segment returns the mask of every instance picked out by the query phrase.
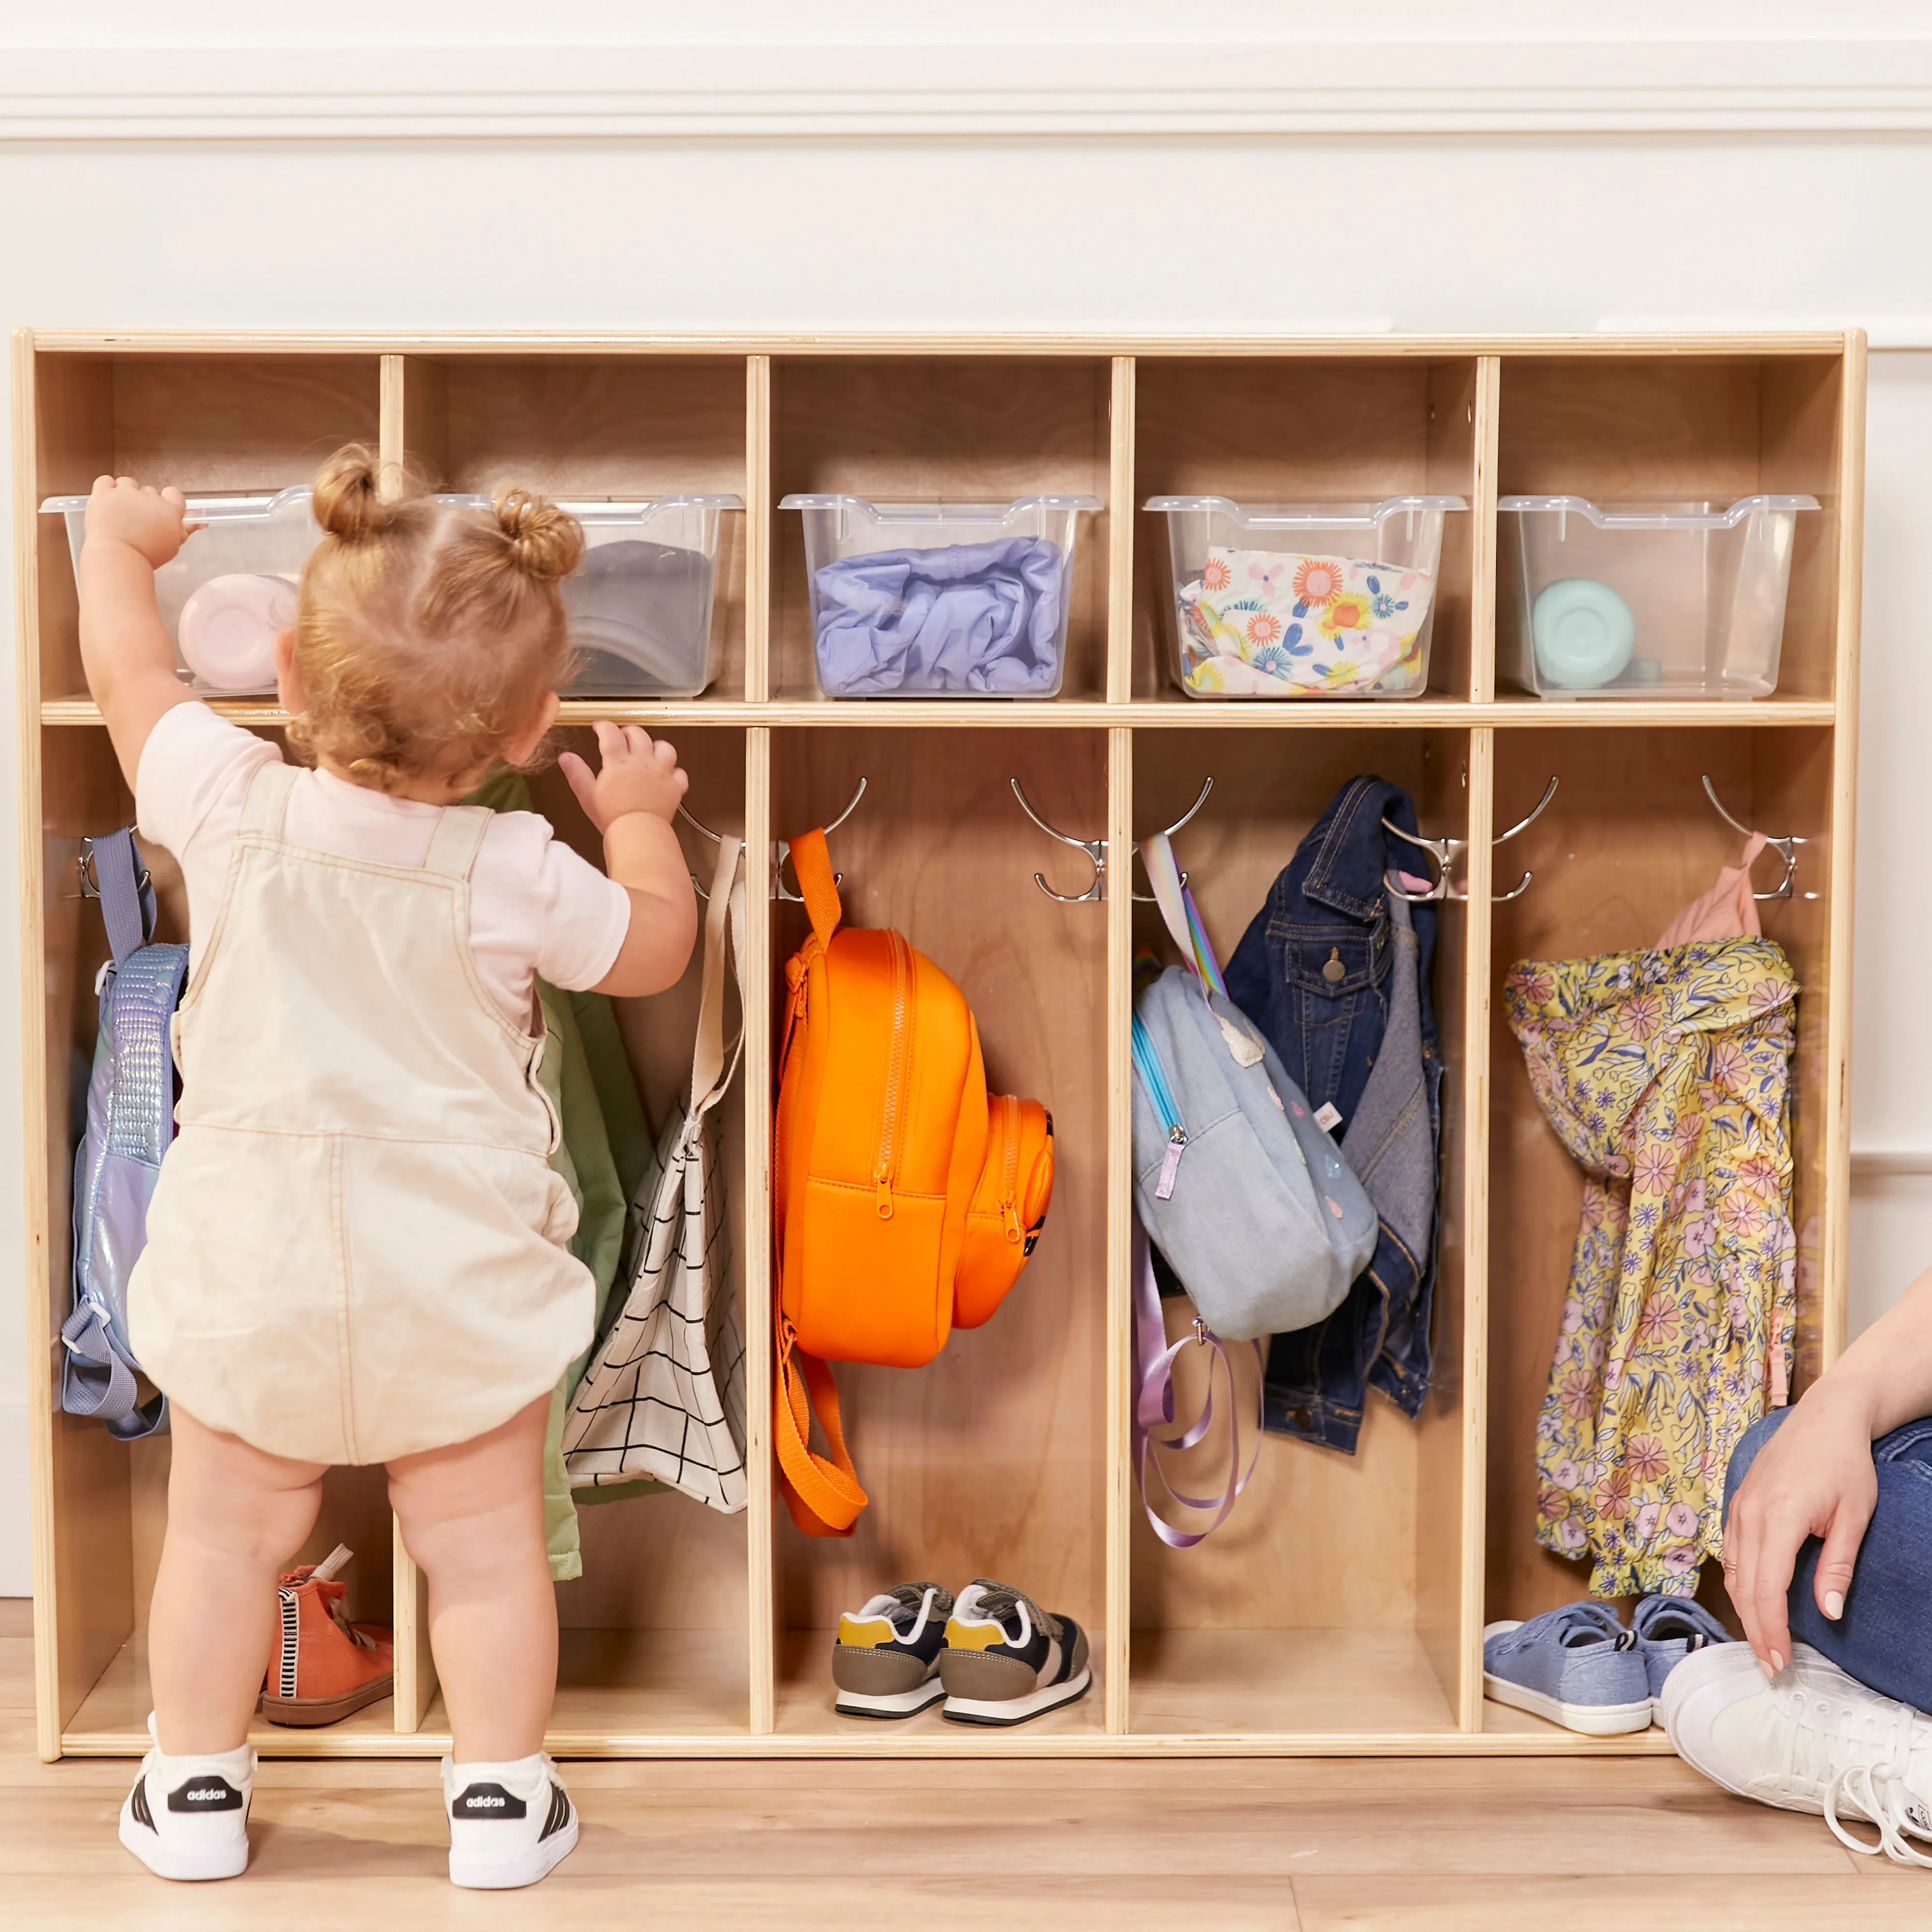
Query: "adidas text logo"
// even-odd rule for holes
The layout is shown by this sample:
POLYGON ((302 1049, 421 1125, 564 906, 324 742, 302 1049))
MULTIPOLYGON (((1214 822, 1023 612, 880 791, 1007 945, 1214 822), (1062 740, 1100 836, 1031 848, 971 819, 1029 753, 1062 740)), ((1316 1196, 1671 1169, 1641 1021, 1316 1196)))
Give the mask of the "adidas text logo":
POLYGON ((226 1792, 206 1789, 189 1790, 184 1794, 188 1802, 196 1804, 221 1803, 230 1796, 226 1792))
POLYGON ((464 1802, 466 1809, 501 1808, 506 1802, 501 1797, 476 1797, 466 1799, 464 1802))

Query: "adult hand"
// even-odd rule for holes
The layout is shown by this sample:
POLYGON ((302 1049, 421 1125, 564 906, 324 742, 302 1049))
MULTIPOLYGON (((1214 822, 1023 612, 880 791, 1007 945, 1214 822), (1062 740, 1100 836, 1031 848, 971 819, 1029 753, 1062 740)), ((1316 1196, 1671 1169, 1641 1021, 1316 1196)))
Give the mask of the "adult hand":
POLYGON ((1827 1377, 1808 1393, 1760 1451, 1730 1505, 1723 1558, 1726 1586, 1759 1662, 1772 1672, 1783 1670, 1792 1653, 1787 1614, 1789 1592, 1799 1553, 1808 1536, 1822 1539, 1814 1591, 1821 1612, 1834 1622, 1841 1616, 1856 1557, 1876 1501, 1877 1484, 1872 1455, 1874 1435, 1869 1409, 1850 1390, 1827 1377))

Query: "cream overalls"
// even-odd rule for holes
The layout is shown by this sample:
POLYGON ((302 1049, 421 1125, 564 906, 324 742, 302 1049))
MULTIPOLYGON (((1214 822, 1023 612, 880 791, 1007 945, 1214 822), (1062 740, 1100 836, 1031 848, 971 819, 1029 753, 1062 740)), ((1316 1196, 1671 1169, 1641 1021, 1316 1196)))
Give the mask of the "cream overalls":
POLYGON ((283 820, 297 770, 274 762, 251 781, 218 914, 173 1024, 181 1130, 164 1164, 148 1216, 148 1244, 129 1280, 130 1341, 154 1383, 197 1420, 278 1454, 326 1463, 369 1463, 474 1438, 547 1392, 593 1337, 592 1278, 564 1246, 578 1217, 568 1186, 548 1166, 559 1124, 536 1076, 544 1044, 511 1025, 480 982, 470 948, 469 872, 491 814, 478 808, 445 808, 419 868, 352 860, 284 843, 283 820))

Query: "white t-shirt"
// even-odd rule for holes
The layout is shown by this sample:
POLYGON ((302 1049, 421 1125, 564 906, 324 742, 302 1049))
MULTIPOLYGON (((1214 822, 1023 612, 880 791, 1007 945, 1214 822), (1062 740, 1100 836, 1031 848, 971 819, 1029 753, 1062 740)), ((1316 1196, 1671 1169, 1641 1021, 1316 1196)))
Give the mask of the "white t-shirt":
MULTIPOLYGON (((535 812, 495 814, 479 845, 470 874, 470 946, 481 981, 514 1025, 532 1029, 535 974, 566 990, 591 988, 610 971, 628 932, 631 906, 627 891, 555 838, 549 823, 535 812)), ((138 832, 172 853, 185 877, 191 938, 209 932, 218 915, 248 787, 257 769, 282 755, 276 746, 193 702, 171 708, 155 725, 142 752, 135 788, 138 832)), ((407 868, 423 863, 440 808, 358 786, 319 770, 303 772, 291 790, 284 827, 287 842, 338 856, 407 868)))

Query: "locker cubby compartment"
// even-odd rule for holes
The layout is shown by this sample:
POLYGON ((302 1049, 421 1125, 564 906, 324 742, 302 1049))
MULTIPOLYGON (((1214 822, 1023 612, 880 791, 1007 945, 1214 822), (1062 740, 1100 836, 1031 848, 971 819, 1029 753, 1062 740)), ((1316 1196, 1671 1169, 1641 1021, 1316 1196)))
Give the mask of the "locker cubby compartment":
MULTIPOLYGON (((1672 356, 1508 355, 1502 358, 1499 386, 1497 478, 1499 495, 1580 496, 1604 508, 1707 503, 1721 509, 1756 494, 1810 495, 1822 506, 1796 515, 1776 698, 1831 699, 1839 643, 1840 507, 1845 464, 1844 365, 1840 356, 1694 352, 1672 356)), ((1522 623, 1512 542, 1498 542, 1496 614, 1498 695, 1520 698, 1528 694, 1511 676, 1522 623)))
MULTIPOLYGON (((1444 515, 1426 697, 1468 699, 1472 690, 1472 524, 1477 512, 1477 453, 1480 446, 1478 357, 1143 356, 1136 363, 1133 466, 1134 563, 1131 693, 1135 700, 1189 701, 1172 670, 1175 602, 1167 515, 1140 508, 1154 495, 1218 496, 1246 505, 1362 505, 1411 494, 1460 496, 1469 508, 1444 515)), ((1349 700, 1307 698, 1224 701, 1294 710, 1349 700)), ((1292 534, 1286 532, 1270 548, 1293 548, 1292 534)))
MULTIPOLYGON (((1170 1549, 1149 1528, 1138 1492, 1129 1496, 1132 1626, 1129 1726, 1133 1733, 1196 1736, 1436 1734, 1456 1730, 1465 1641, 1458 1610, 1474 1532, 1461 1499, 1474 1438, 1461 1395, 1465 1297, 1463 1192, 1469 1130, 1461 1098, 1468 908, 1438 905, 1430 992, 1442 1062, 1438 1259, 1434 1288, 1431 1390, 1414 1421, 1371 1390, 1354 1455, 1278 1435, 1263 1436, 1254 1474, 1224 1524, 1195 1548, 1170 1549)), ((1471 734, 1462 730, 1363 728, 1303 733, 1287 756, 1270 733, 1138 728, 1133 734, 1133 826, 1142 832, 1174 822, 1212 776, 1213 794, 1173 843, 1217 956, 1225 966, 1276 877, 1337 790, 1358 773, 1381 776, 1410 792, 1425 835, 1464 837, 1469 820, 1471 734)), ((1189 1494, 1214 1494, 1226 1480, 1228 1441, 1220 1420, 1202 1444, 1168 1461, 1189 1494)), ((1155 906, 1135 905, 1132 937, 1168 964, 1179 958, 1155 906)), ((1177 1415, 1196 1414, 1204 1351, 1183 1354, 1177 1415)), ((1187 1332, 1192 1305, 1183 1297, 1163 1304, 1169 1340, 1187 1332)), ((1252 1418, 1252 1350, 1231 1344, 1242 1379, 1244 1414, 1252 1418)), ((1199 1528, 1207 1518, 1167 1504, 1162 1514, 1178 1528, 1199 1528)))
MULTIPOLYGON (((570 1737, 610 1732, 673 1738, 744 1736, 750 1726, 748 1516, 724 1514, 676 1490, 588 1502, 576 1490, 583 1574, 557 1585, 560 1674, 550 1736, 560 1750, 570 1737)), ((677 985, 656 997, 614 1001, 622 1044, 653 1142, 682 1114, 689 1080, 703 966, 702 938, 677 985)), ((682 724, 667 732, 690 779, 686 802, 692 815, 710 830, 742 838, 746 828, 746 734, 742 728, 682 724)), ((730 1280, 743 1334, 747 1254, 744 1072, 715 1112, 713 1133, 723 1186, 730 1280)), ((532 782, 532 805, 570 844, 601 869, 603 845, 554 765, 532 782)), ((712 885, 718 850, 690 824, 675 824, 689 871, 706 891, 712 885)), ((559 733, 556 745, 596 761, 593 733, 580 727, 559 733)), ((728 1042, 740 1024, 739 1001, 728 969, 725 1024, 728 1042)), ((440 1700, 425 1713, 423 1730, 436 1733, 446 1726, 440 1700)))
MULTIPOLYGON (((1120 508, 1109 504, 1111 364, 1106 356, 907 354, 775 356, 771 374, 771 501, 794 494, 857 495, 875 503, 1000 504, 1036 495, 1094 496, 1104 508, 1078 517, 1060 700, 1100 700, 1106 692, 1109 519, 1120 508)), ((802 522, 796 510, 772 510, 770 695, 784 702, 825 701, 818 686, 802 522)), ((988 700, 1033 706, 1054 700, 988 700)), ((903 548, 890 535, 882 548, 903 548)))
MULTIPOLYGON (((1759 904, 1762 931, 1789 956, 1799 988, 1790 1092, 1798 1309, 1793 1398, 1820 1372, 1829 1323, 1826 1263, 1844 1206, 1826 1200, 1832 1129, 1830 1054, 1834 879, 1833 733, 1822 728, 1744 728, 1719 730, 1523 729, 1496 734, 1496 819, 1507 823, 1529 806, 1553 774, 1562 788, 1544 816, 1497 857, 1499 892, 1530 869, 1533 881, 1520 898, 1493 908, 1486 1516, 1484 1618, 1522 1618, 1586 1595, 1590 1569, 1539 1545, 1535 1432, 1565 1302, 1585 1178, 1534 1094, 1502 994, 1508 970, 1518 961, 1568 959, 1653 946, 1672 916, 1738 860, 1742 841, 1712 810, 1700 781, 1705 773, 1740 821, 1800 838, 1792 898, 1759 904)), ((1485 1730, 1558 1733, 1534 1717, 1486 1701, 1485 1730)), ((1778 855, 1767 850, 1753 872, 1756 890, 1771 890, 1783 875, 1778 855)), ((1701 1594, 1714 1610, 1726 1608, 1718 1565, 1706 1564, 1701 1594)))
MULTIPOLYGON (((944 1721, 937 1708, 890 1727, 836 1715, 829 1656, 839 1615, 898 1582, 930 1578, 956 1592, 976 1576, 1013 1584, 1048 1610, 1070 1614, 1089 1635, 1094 1686, 1083 1700, 1024 1727, 1028 1737, 1084 1737, 1103 1730, 1106 1440, 1106 922, 1104 906, 1056 904, 1034 888, 1032 872, 1054 868, 1015 801, 1008 780, 1016 776, 1042 815, 1092 836, 1106 824, 1106 734, 1099 731, 987 729, 898 732, 871 728, 772 733, 772 828, 787 835, 836 817, 862 776, 868 788, 858 809, 829 839, 848 924, 897 928, 958 982, 976 1017, 990 1090, 1040 1099, 1054 1120, 1056 1181, 1038 1249, 999 1309, 981 1328, 955 1331, 938 1357, 921 1369, 836 1365, 847 1438, 870 1502, 850 1539, 808 1538, 776 1507, 776 1730, 780 1738, 832 1737, 872 1748, 880 1733, 1004 1737, 944 1721)), ((808 930, 800 907, 775 908, 773 1012, 782 1019, 784 964, 808 930)))
MULTIPOLYGON (((486 494, 511 484, 563 501, 646 500, 665 496, 726 494, 747 499, 747 363, 743 356, 458 356, 394 358, 400 381, 402 451, 419 475, 440 490, 486 494)), ((720 666, 700 701, 741 702, 746 694, 747 511, 721 514, 711 636, 720 666)))
MULTIPOLYGON (((50 496, 86 495, 99 474, 128 475, 156 486, 174 485, 189 495, 271 495, 284 486, 309 482, 322 461, 342 443, 356 440, 376 446, 380 418, 380 358, 374 354, 180 354, 128 352, 38 358, 34 368, 34 474, 17 484, 34 506, 50 496)), ((86 696, 80 658, 76 580, 63 517, 36 516, 40 694, 49 699, 86 696)))

